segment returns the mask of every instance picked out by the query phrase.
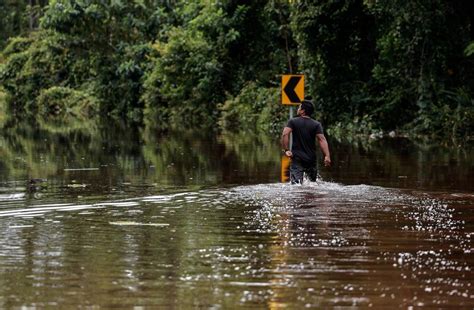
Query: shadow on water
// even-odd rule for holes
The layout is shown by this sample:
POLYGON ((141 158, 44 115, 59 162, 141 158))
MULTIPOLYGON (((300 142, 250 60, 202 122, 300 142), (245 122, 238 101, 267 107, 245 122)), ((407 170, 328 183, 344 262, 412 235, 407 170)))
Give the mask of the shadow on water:
POLYGON ((236 135, 216 134, 203 130, 165 132, 148 127, 139 128, 117 123, 100 123, 90 120, 83 126, 75 125, 61 131, 58 126, 21 123, 4 127, 0 136, 0 307, 136 306, 173 308, 190 307, 254 308, 359 306, 364 307, 473 307, 473 238, 472 151, 422 149, 405 140, 393 140, 351 145, 331 141, 334 167, 320 170, 324 180, 300 186, 276 183, 280 176, 280 155, 277 140, 246 134, 236 135))

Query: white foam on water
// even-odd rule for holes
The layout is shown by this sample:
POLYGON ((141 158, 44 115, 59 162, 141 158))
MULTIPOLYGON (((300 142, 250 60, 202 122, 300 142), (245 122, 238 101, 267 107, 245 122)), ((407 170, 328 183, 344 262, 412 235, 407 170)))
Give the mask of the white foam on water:
POLYGON ((118 221, 116 222, 109 222, 110 225, 123 226, 143 226, 162 227, 167 227, 171 224, 165 223, 144 223, 129 221, 118 221))
POLYGON ((25 193, 14 193, 10 194, 4 194, 0 195, 0 201, 18 200, 21 200, 25 198, 25 193))
POLYGON ((132 201, 128 202, 109 202, 97 203, 96 205, 104 206, 108 206, 125 207, 137 206, 140 204, 137 202, 132 201))

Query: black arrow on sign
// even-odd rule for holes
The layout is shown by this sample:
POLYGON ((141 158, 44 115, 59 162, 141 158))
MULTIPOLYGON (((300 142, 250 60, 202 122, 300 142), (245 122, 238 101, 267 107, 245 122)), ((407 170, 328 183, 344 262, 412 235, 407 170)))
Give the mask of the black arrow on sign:
POLYGON ((298 96, 295 91, 295 88, 298 84, 301 79, 301 76, 291 76, 289 80, 285 87, 284 86, 284 91, 289 99, 291 103, 299 103, 302 101, 301 100, 298 96))

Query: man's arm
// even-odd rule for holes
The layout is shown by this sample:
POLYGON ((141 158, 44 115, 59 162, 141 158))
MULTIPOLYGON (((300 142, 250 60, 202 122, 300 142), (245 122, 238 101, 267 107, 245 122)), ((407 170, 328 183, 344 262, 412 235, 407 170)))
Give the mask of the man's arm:
POLYGON ((293 130, 289 127, 284 127, 281 138, 281 145, 282 147, 285 151, 285 155, 289 157, 293 156, 292 155, 292 153, 289 149, 289 136, 292 131, 293 130))
POLYGON ((320 147, 325 157, 324 158, 324 162, 325 166, 330 166, 331 162, 329 149, 327 141, 324 135, 325 134, 317 134, 317 139, 320 147))

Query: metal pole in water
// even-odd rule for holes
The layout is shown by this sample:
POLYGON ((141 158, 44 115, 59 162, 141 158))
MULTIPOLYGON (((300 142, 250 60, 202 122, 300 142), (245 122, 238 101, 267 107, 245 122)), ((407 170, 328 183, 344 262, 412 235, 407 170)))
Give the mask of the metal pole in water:
MULTIPOLYGON (((293 106, 290 106, 289 115, 289 119, 290 121, 293 117, 293 106)), ((289 142, 289 149, 291 152, 292 148, 292 133, 290 133, 289 142)))

